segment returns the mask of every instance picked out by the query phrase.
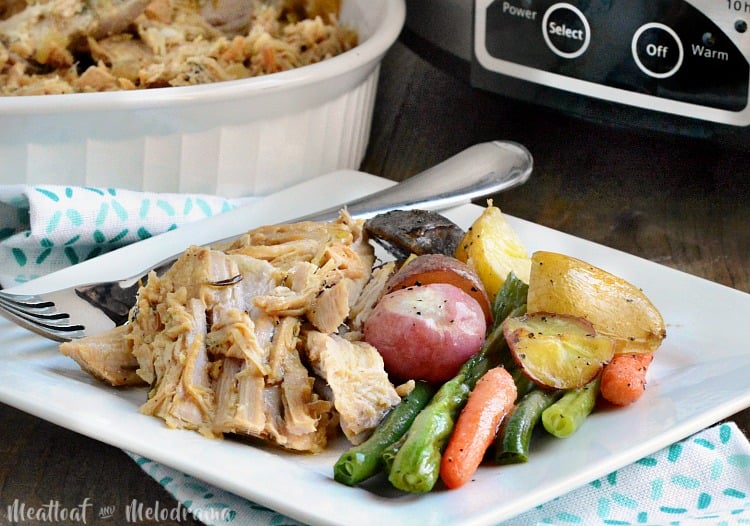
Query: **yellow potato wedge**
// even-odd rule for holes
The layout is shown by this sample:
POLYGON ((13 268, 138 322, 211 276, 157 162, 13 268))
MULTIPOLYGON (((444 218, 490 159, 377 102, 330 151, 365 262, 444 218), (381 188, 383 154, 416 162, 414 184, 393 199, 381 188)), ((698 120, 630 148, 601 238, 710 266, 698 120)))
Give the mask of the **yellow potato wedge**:
POLYGON ((612 338, 615 344, 615 353, 642 353, 655 351, 666 336, 665 324, 660 312, 643 292, 628 281, 578 259, 554 252, 539 251, 532 254, 527 308, 529 312, 541 311, 583 317, 592 323, 598 334, 612 338))
POLYGON ((514 360, 524 374, 531 380, 542 388, 567 390, 580 388, 592 381, 612 358, 614 354, 614 343, 610 338, 597 335, 593 325, 583 318, 565 315, 536 312, 519 317, 510 317, 503 321, 503 332, 514 360))
POLYGON ((456 250, 456 258, 472 266, 480 277, 490 298, 494 298, 498 291, 502 286, 508 274, 512 271, 521 280, 528 284, 531 264, 527 250, 520 238, 507 221, 500 209, 492 205, 491 199, 487 207, 467 231, 456 250))

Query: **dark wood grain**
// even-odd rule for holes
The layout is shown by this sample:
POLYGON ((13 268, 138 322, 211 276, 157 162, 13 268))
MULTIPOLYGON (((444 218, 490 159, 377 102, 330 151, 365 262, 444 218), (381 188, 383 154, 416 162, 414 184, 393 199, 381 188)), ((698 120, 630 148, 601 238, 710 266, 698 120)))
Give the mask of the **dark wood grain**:
MULTIPOLYGON (((750 293, 750 184, 748 180, 749 152, 682 137, 620 129, 580 120, 470 88, 467 82, 424 60, 401 42, 388 54, 383 65, 369 148, 361 169, 396 180, 403 179, 475 143, 499 139, 511 139, 526 145, 535 157, 535 172, 527 185, 494 197, 495 203, 507 213, 646 258, 750 293)), ((132 500, 174 506, 172 498, 121 451, 6 406, 0 404, 0 517, 15 499, 34 507, 53 500, 72 507, 89 497, 95 506, 114 506, 120 511, 132 500)), ((732 416, 746 433, 750 430, 750 410, 732 416)), ((117 513, 109 520, 98 520, 96 524, 126 524, 123 514, 117 513)), ((180 524, 197 524, 189 520, 180 524)))

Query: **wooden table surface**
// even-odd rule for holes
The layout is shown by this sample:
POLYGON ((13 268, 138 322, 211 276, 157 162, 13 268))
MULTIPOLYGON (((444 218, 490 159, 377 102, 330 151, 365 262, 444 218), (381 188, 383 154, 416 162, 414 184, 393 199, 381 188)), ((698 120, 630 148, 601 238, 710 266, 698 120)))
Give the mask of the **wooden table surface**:
MULTIPOLYGON (((361 169, 399 181, 473 144, 498 139, 512 139, 526 145, 535 158, 535 173, 526 185, 495 197, 495 201, 505 212, 750 293, 750 152, 682 137, 618 129, 582 121, 474 89, 465 81, 426 61, 403 42, 397 42, 383 63, 370 143, 361 169)), ((110 506, 122 511, 133 499, 148 505, 158 502, 165 507, 175 506, 174 500, 121 451, 0 404, 0 524, 5 524, 5 508, 15 500, 34 507, 53 501, 72 508, 88 497, 96 508, 110 506)), ((732 417, 746 433, 750 430, 750 411, 744 411, 732 417)), ((109 519, 96 520, 94 524, 126 524, 123 512, 109 519)))

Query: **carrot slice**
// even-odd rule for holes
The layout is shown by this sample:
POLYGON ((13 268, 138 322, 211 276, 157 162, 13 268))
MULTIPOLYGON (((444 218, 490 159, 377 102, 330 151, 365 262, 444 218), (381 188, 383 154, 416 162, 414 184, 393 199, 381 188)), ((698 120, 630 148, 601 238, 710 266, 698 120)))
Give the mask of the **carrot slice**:
POLYGON ((465 406, 459 415, 452 434, 441 460, 440 474, 443 482, 449 489, 458 488, 464 484, 473 476, 480 464, 486 451, 493 442, 501 422, 513 407, 517 393, 515 384, 509 372, 501 367, 497 367, 490 370, 479 379, 465 406))
POLYGON ((618 354, 603 368, 601 379, 600 393, 603 398, 613 404, 620 406, 628 405, 638 400, 645 390, 646 384, 646 374, 653 359, 653 352, 633 353, 618 354))

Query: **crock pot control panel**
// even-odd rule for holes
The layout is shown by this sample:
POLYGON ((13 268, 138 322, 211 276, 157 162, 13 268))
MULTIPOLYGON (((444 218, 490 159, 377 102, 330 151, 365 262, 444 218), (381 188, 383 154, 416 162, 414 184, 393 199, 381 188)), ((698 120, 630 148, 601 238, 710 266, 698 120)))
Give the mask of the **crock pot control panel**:
POLYGON ((750 108, 748 104, 750 89, 750 29, 746 20, 750 19, 750 0, 697 0, 693 1, 639 0, 596 0, 561 2, 549 0, 477 0, 474 12, 474 55, 472 67, 482 69, 483 88, 493 89, 493 82, 501 83, 503 75, 583 95, 667 113, 738 126, 750 126, 750 108), (495 80, 487 72, 499 74, 495 80))

